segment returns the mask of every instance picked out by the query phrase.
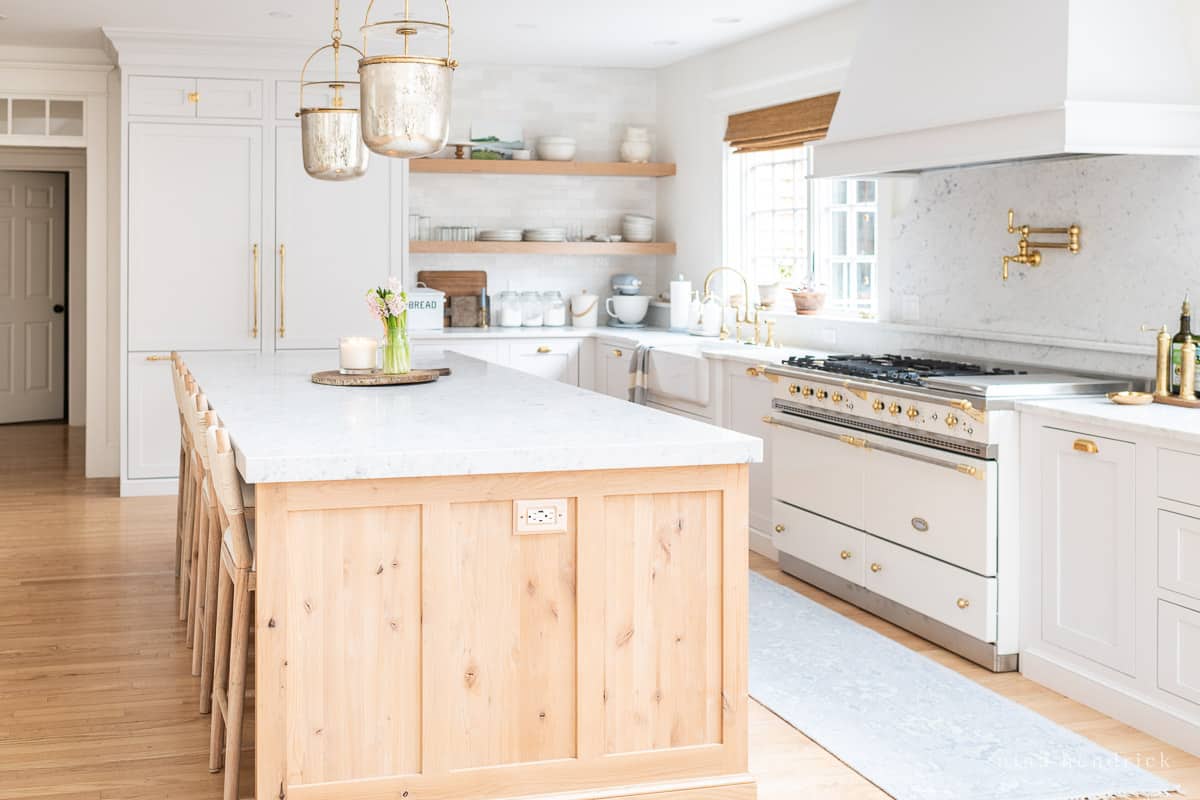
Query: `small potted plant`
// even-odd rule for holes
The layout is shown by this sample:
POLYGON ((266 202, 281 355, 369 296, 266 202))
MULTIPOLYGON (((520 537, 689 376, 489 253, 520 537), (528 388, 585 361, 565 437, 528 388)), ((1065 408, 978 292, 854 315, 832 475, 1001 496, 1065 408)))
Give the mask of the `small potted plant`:
POLYGON ((401 290, 399 278, 391 277, 386 288, 378 287, 367 292, 366 298, 368 307, 373 316, 384 325, 385 333, 382 373, 387 374, 408 374, 411 370, 411 350, 407 330, 407 295, 401 290))
POLYGON ((819 313, 823 309, 826 298, 826 292, 811 281, 805 281, 789 289, 794 302, 796 314, 801 315, 810 315, 819 313))

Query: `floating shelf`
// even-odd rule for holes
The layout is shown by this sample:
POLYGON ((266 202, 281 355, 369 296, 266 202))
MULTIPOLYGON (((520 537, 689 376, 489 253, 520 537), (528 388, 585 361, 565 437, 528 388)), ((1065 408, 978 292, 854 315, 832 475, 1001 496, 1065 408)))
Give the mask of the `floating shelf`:
POLYGON ((430 241, 419 240, 408 242, 411 254, 511 254, 534 255, 569 255, 573 256, 592 255, 626 256, 645 255, 675 255, 677 245, 673 242, 636 243, 628 242, 609 243, 595 242, 564 242, 560 243, 532 242, 430 241))
POLYGON ((579 162, 574 161, 502 160, 442 159, 425 158, 410 160, 410 172, 415 173, 520 175, 554 175, 600 177, 667 177, 676 175, 676 164, 670 163, 579 162))

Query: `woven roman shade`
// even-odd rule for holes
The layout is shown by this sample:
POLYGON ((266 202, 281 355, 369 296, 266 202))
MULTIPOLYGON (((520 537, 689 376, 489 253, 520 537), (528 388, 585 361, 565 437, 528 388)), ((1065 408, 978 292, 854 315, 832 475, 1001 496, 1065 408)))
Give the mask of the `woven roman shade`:
POLYGON ((728 119, 725 141, 738 153, 752 152, 796 147, 825 137, 840 93, 836 92, 803 100, 732 115, 728 119))

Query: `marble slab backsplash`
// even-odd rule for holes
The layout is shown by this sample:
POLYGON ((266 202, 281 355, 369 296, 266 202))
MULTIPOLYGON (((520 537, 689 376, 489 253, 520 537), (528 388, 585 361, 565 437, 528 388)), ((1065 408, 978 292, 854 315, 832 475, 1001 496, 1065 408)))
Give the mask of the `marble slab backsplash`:
POLYGON ((1138 326, 1167 324, 1172 333, 1177 329, 1180 302, 1188 289, 1200 300, 1200 157, 1114 156, 1032 162, 921 173, 908 201, 893 214, 884 252, 884 321, 879 323, 791 318, 781 321, 780 333, 788 340, 835 350, 925 349, 1047 364, 1068 369, 1153 376, 1154 335, 1141 333, 1138 326), (1082 226, 1081 253, 1046 249, 1039 269, 1014 264, 1009 281, 1001 281, 1001 256, 1016 253, 1017 235, 1006 233, 1007 209, 1014 208, 1017 223, 1040 227, 1082 226), (906 306, 910 311, 916 296, 919 316, 905 319, 906 306))

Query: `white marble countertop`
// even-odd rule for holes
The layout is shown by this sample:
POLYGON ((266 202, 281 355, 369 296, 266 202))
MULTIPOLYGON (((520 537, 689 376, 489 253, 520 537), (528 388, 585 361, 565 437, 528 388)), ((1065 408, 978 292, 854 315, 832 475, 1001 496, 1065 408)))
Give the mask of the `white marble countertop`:
POLYGON ((453 374, 426 385, 360 388, 331 387, 311 384, 310 373, 336 367, 336 354, 324 350, 270 355, 200 353, 187 355, 187 365, 230 432, 243 478, 253 483, 684 466, 757 462, 762 460, 762 442, 758 439, 453 353, 417 349, 415 366, 449 366, 453 374))
POLYGON ((1190 409, 1158 404, 1142 406, 1123 406, 1112 403, 1104 397, 1082 397, 1067 399, 1017 402, 1015 407, 1018 411, 1075 424, 1099 424, 1111 429, 1127 431, 1133 434, 1152 435, 1200 445, 1200 409, 1190 409))

